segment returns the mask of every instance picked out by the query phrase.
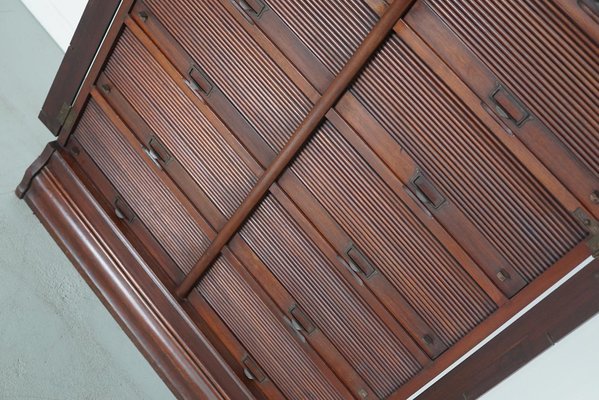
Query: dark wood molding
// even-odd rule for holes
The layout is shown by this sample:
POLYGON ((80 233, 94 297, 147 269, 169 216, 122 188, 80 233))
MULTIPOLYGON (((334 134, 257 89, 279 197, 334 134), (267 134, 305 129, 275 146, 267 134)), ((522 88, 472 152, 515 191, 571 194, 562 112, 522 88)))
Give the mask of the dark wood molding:
POLYGON ((58 135, 62 125, 62 121, 76 97, 80 87, 85 78, 88 71, 101 44, 107 30, 122 0, 89 0, 69 47, 62 62, 40 113, 39 118, 54 135, 58 135))
POLYGON ((49 143, 48 143, 38 158, 29 166, 24 175, 20 183, 16 189, 15 193, 19 199, 23 199, 33 180, 41 170, 48 162, 53 154, 58 148, 58 144, 54 141, 49 143))
POLYGON ((564 284, 457 367, 420 395, 418 400, 450 400, 454 399, 465 400, 476 399, 501 382, 599 312, 599 259, 595 259, 581 271, 564 284))
POLYGON ((313 136, 325 116, 347 90, 368 61, 386 38, 397 22, 410 8, 415 0, 397 0, 386 12, 370 32, 344 67, 331 83, 289 139, 284 147, 267 168, 255 186, 244 201, 219 232, 206 251, 177 289, 177 295, 182 299, 186 298, 210 265, 218 256, 226 244, 238 231, 248 217, 265 195, 270 187, 291 163, 307 141, 313 136))
POLYGON ((44 166, 30 177, 29 170, 24 181, 29 183, 21 195, 113 316, 176 396, 180 399, 252 399, 252 395, 231 370, 168 291, 153 274, 150 268, 119 230, 118 222, 111 219, 97 200, 98 194, 80 171, 75 171, 77 166, 66 151, 50 144, 44 153, 44 166), (48 149, 53 149, 48 157, 48 149))

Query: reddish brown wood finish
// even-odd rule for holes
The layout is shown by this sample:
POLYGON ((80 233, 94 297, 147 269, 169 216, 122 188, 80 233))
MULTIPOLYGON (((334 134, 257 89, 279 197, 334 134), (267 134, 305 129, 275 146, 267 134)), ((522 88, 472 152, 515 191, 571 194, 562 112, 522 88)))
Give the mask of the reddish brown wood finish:
POLYGON ((88 3, 61 65, 40 113, 39 118, 53 134, 58 135, 67 118, 72 106, 100 45, 113 18, 122 2, 121 0, 90 0, 88 3))
POLYGON ((190 320, 166 289, 154 276, 148 264, 155 261, 142 252, 139 246, 135 248, 124 238, 122 230, 98 202, 103 197, 66 151, 58 148, 39 173, 32 181, 28 191, 24 193, 24 198, 85 279, 123 328, 177 396, 182 399, 223 399, 252 398, 245 387, 231 373, 228 367, 190 320))
POLYGON ((409 1, 398 0, 385 13, 381 19, 368 35, 352 57, 332 82, 323 95, 298 127, 280 152, 258 181, 243 203, 234 213, 190 273, 186 277, 177 290, 177 295, 183 298, 188 294, 211 263, 218 255, 223 247, 235 233, 262 198, 269 188, 288 165, 304 144, 310 137, 328 111, 339 99, 366 62, 382 42, 399 18, 403 15, 410 4, 409 1))
MULTIPOLYGON (((46 103, 44 122, 61 137, 28 170, 16 193, 27 200, 93 286, 179 398, 404 399, 427 383, 599 248, 598 198, 596 170, 597 119, 593 113, 598 29, 592 3, 554 0, 540 10, 537 0, 515 8, 512 16, 498 4, 441 0, 403 1, 349 0, 343 4, 317 1, 238 0, 133 0, 102 6, 91 2, 84 20, 97 8, 102 16, 90 34, 78 33, 75 43, 91 43, 86 50, 70 50, 46 103), (68 118, 51 119, 62 100, 72 106, 68 118), (510 45, 501 51, 509 62, 497 59, 497 41, 510 45), (565 42, 581 39, 569 48, 555 37, 558 33, 565 42)), ((519 331, 536 322, 541 333, 553 322, 566 330, 594 310, 594 296, 589 293, 580 312, 548 322, 534 312, 482 350, 426 393, 425 398, 478 395, 498 380, 482 374, 469 383, 446 388, 507 348, 522 349, 519 331)), ((494 364, 494 375, 501 378, 521 363, 494 364)), ((584 284, 573 282, 550 298, 552 303, 584 284)), ((519 354, 526 361, 538 352, 519 354)))

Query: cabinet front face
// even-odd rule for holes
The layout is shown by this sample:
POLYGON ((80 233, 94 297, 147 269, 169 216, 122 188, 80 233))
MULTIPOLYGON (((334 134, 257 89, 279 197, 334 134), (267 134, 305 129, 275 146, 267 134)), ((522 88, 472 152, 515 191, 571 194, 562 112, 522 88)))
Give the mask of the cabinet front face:
POLYGON ((230 377, 257 398, 320 399, 404 399, 468 351, 582 261, 592 251, 599 250, 599 217, 598 22, 592 2, 560 0, 509 5, 490 1, 398 0, 351 0, 338 4, 326 1, 235 0, 175 1, 129 1, 103 45, 105 60, 90 71, 90 88, 82 91, 76 123, 59 139, 98 194, 98 200, 123 230, 124 236, 147 262, 197 332, 228 365, 230 377), (305 141, 276 173, 277 163, 294 144, 297 134, 344 68, 387 11, 403 3, 407 9, 386 34, 376 33, 381 41, 305 141), (189 294, 179 291, 201 266, 189 294), (265 194, 255 195, 266 178, 265 194))

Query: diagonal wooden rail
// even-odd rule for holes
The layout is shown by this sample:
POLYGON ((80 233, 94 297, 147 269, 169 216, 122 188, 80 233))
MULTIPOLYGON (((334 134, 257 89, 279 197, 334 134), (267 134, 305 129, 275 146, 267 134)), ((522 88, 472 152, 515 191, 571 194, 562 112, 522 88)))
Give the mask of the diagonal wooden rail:
POLYGON ((218 256, 224 247, 236 233, 273 184, 301 149, 305 142, 311 137, 322 121, 328 111, 332 108, 394 27, 398 20, 402 17, 412 4, 414 0, 395 0, 371 31, 341 71, 335 78, 290 138, 284 147, 266 170, 243 202, 220 231, 200 259, 185 278, 175 292, 180 299, 185 299, 212 263, 218 256))

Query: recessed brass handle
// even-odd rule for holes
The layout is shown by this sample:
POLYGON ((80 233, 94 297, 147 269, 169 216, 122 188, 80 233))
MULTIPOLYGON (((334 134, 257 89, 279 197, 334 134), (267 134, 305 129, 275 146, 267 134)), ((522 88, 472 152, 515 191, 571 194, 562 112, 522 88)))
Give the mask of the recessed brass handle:
POLYGON ((162 165, 160 163, 161 158, 160 157, 154 150, 147 147, 143 147, 143 150, 148 156, 155 165, 160 169, 162 169, 162 165))
POLYGON ((509 273, 505 270, 503 269, 499 271, 498 271, 496 275, 499 280, 499 281, 504 282, 507 280, 511 279, 511 277, 509 273))
POLYGON ((200 67, 196 66, 192 66, 188 74, 189 78, 186 82, 189 87, 193 90, 201 93, 205 96, 210 96, 214 86, 211 81, 208 77, 205 71, 203 71, 200 67))
POLYGON ((244 367, 244 375, 250 380, 256 380, 255 376, 252 374, 250 370, 246 367, 245 369, 244 367))
POLYGON ((114 211, 117 218, 121 220, 125 220, 126 218, 125 214, 117 207, 115 207, 114 211))
POLYGON ((503 119, 511 122, 519 127, 525 123, 530 118, 531 114, 514 94, 513 94, 506 88, 503 85, 499 84, 494 90, 490 96, 489 99, 492 104, 496 114, 503 119))
POLYGON ((257 18, 260 17, 265 8, 265 4, 259 0, 234 0, 241 10, 250 15, 257 18))
POLYGON ((125 201, 118 195, 113 202, 113 207, 115 216, 120 220, 125 221, 130 223, 134 221, 135 215, 133 211, 125 201))

